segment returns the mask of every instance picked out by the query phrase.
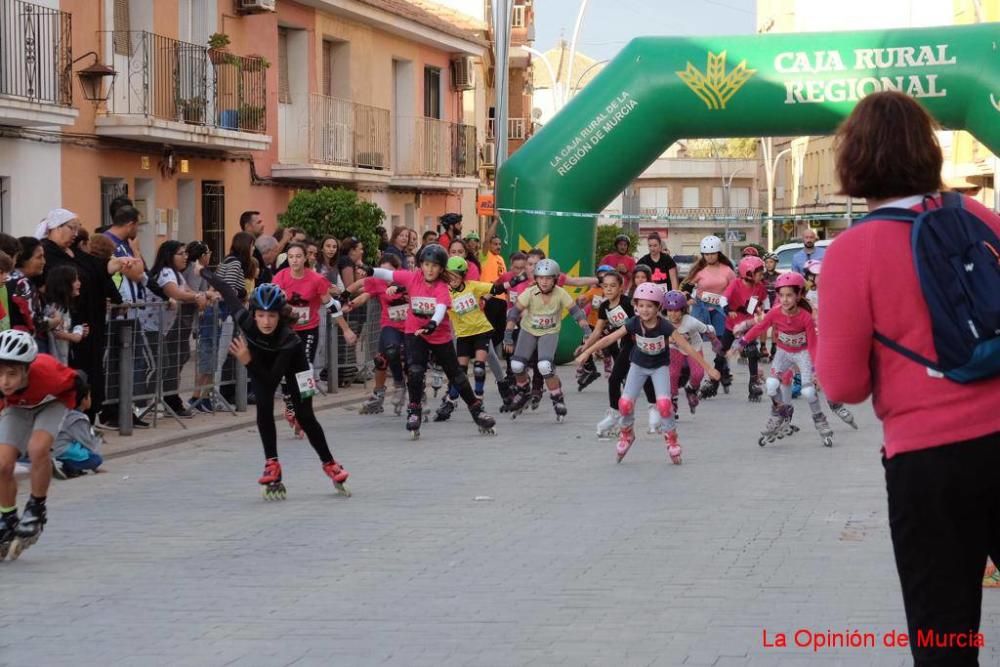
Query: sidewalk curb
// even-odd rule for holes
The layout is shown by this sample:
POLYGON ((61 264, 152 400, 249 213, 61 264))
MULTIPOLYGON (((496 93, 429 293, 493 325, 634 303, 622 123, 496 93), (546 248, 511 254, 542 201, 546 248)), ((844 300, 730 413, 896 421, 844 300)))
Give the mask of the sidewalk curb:
MULTIPOLYGON (((147 444, 141 444, 110 453, 104 456, 105 461, 117 459, 149 452, 185 443, 195 443, 199 440, 255 426, 256 422, 255 417, 237 422, 206 430, 193 435, 182 433, 168 437, 160 441, 147 444)), ((313 406, 314 412, 318 413, 334 408, 345 407, 362 403, 368 395, 364 392, 359 392, 358 396, 313 406)), ((253 415, 252 409, 240 414, 253 415)), ((280 418, 281 414, 276 414, 276 419, 280 418)))

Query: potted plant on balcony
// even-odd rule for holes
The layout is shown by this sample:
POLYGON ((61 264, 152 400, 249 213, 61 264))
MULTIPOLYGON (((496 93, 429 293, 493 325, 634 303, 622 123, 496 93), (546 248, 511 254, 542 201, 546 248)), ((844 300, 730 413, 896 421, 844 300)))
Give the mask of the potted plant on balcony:
POLYGON ((257 132, 263 132, 265 127, 265 116, 266 112, 265 107, 256 105, 242 104, 239 109, 239 129, 244 131, 257 132))
POLYGON ((184 122, 195 124, 204 124, 207 102, 204 97, 196 97, 192 98, 182 99, 178 101, 178 106, 179 114, 184 122))
POLYGON ((267 59, 260 55, 256 54, 252 54, 243 59, 243 70, 249 72, 259 72, 268 68, 272 65, 267 59))
POLYGON ((218 65, 224 62, 228 54, 226 50, 231 41, 228 35, 224 33, 214 33, 209 37, 208 44, 208 55, 213 64, 218 65))

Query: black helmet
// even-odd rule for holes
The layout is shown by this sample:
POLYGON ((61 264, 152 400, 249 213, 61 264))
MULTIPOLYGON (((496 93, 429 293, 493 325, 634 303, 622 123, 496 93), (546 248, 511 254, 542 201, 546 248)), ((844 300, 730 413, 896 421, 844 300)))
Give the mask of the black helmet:
POLYGON ((463 218, 462 214, 456 213, 447 213, 438 218, 441 225, 449 229, 451 226, 462 222, 463 218))
POLYGON ((615 243, 616 247, 619 242, 624 241, 630 245, 631 245, 631 240, 629 236, 625 234, 620 234, 615 237, 615 243))
POLYGON ((417 258, 418 266, 427 260, 438 265, 443 269, 446 269, 449 256, 444 247, 437 243, 429 244, 422 248, 417 258))
POLYGON ((263 283, 255 288, 251 297, 250 302, 253 309, 271 312, 278 312, 282 310, 286 304, 286 298, 284 293, 280 287, 273 283, 263 283))
POLYGON ((653 272, 651 267, 645 264, 637 264, 634 268, 632 272, 633 276, 637 273, 642 272, 651 278, 653 272))

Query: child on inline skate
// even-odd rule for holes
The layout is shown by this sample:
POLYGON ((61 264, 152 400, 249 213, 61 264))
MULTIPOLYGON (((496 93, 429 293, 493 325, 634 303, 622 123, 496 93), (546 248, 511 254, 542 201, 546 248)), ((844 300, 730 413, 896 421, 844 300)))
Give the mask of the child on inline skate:
MULTIPOLYGON (((726 330, 722 337, 722 354, 716 353, 715 366, 724 375, 727 367, 725 354, 731 347, 735 339, 734 330, 745 322, 753 320, 755 315, 763 311, 763 306, 767 299, 767 291, 763 284, 764 262, 758 257, 751 255, 742 257, 738 265, 738 279, 730 282, 723 295, 727 313, 725 324, 726 330)), ((750 374, 748 396, 749 402, 759 402, 763 393, 758 365, 759 356, 758 345, 754 342, 747 346, 745 350, 750 374)))
MULTIPOLYGON (((763 276, 763 283, 767 289, 768 301, 765 311, 777 306, 777 299, 775 283, 777 279, 781 274, 777 271, 778 257, 776 254, 770 253, 764 256, 765 270, 763 276)), ((768 334, 763 337, 761 343, 761 360, 766 361, 776 353, 776 345, 774 339, 773 332, 769 332, 770 336, 770 343, 768 347, 767 342, 768 334)))
MULTIPOLYGON (((731 282, 736 279, 733 262, 722 252, 722 242, 718 237, 711 235, 703 238, 700 245, 701 256, 691 269, 684 283, 689 286, 691 295, 695 302, 691 314, 696 318, 715 329, 716 335, 721 338, 725 333, 726 325, 725 309, 726 305, 725 292, 731 282)), ((719 381, 708 381, 701 389, 701 399, 712 398, 718 393, 719 381)), ((727 393, 732 380, 727 361, 723 358, 719 369, 722 374, 723 389, 727 393)))
MULTIPOLYGON (((448 312, 455 332, 458 363, 462 375, 467 376, 470 359, 473 360, 474 394, 478 401, 483 402, 486 376, 486 365, 493 328, 482 309, 481 300, 485 297, 505 292, 504 284, 495 284, 465 279, 471 265, 465 258, 453 255, 448 259, 447 266, 452 308, 448 312)), ((452 382, 435 417, 435 421, 447 421, 454 410, 459 394, 459 387, 452 382)), ((498 383, 502 395, 504 387, 498 383)))
POLYGON ((664 294, 661 287, 653 283, 644 283, 635 288, 632 300, 636 315, 628 319, 621 328, 586 348, 576 358, 577 363, 584 363, 595 350, 606 348, 626 336, 633 336, 635 344, 630 357, 631 364, 619 404, 620 422, 620 435, 617 445, 617 462, 621 462, 634 442, 634 405, 642 386, 648 378, 652 380, 656 394, 656 405, 664 424, 664 438, 669 458, 675 465, 681 463, 681 451, 674 420, 670 395, 670 370, 671 344, 698 362, 714 380, 719 378, 719 372, 706 361, 669 322, 659 316, 664 294))
POLYGON ((256 287, 250 295, 248 311, 233 288, 209 269, 202 269, 201 274, 210 285, 220 293, 242 336, 234 336, 229 348, 230 354, 247 369, 256 400, 256 420, 266 459, 264 471, 258 482, 262 487, 265 500, 282 500, 286 495, 277 449, 277 436, 274 418, 274 394, 282 382, 298 424, 321 460, 323 472, 331 479, 338 493, 350 497, 350 491, 343 485, 350 475, 331 454, 324 432, 313 411, 314 378, 308 360, 305 342, 291 328, 300 319, 288 304, 284 292, 275 283, 264 283, 256 287))
POLYGON ((461 371, 452 341, 452 326, 447 318, 447 310, 452 304, 448 283, 450 275, 447 270, 448 252, 439 244, 429 244, 422 249, 418 258, 419 271, 388 270, 383 268, 375 268, 373 277, 387 283, 394 282, 405 287, 410 297, 410 308, 405 324, 405 337, 407 365, 407 385, 409 396, 406 428, 414 439, 418 439, 423 418, 422 404, 428 361, 433 358, 440 365, 450 382, 456 385, 481 433, 494 434, 495 420, 484 411, 482 401, 476 398, 465 374, 461 371))
MULTIPOLYGON (((601 338, 621 328, 628 319, 635 314, 630 300, 623 296, 624 280, 618 272, 604 273, 602 282, 605 298, 600 307, 596 326, 590 335, 577 350, 577 354, 601 338)), ((614 343, 602 351, 606 358, 613 359, 612 372, 608 379, 608 392, 610 407, 605 416, 597 425, 597 438, 602 439, 616 436, 620 417, 618 410, 622 387, 628 372, 630 355, 634 343, 627 337, 619 343, 614 343)), ((649 428, 651 433, 657 432, 661 422, 652 383, 648 380, 643 386, 646 397, 650 405, 650 419, 649 428)))
POLYGON ((567 414, 561 383, 556 373, 554 364, 562 318, 562 311, 566 308, 587 336, 592 333, 583 311, 566 291, 556 284, 561 274, 559 266, 554 260, 544 259, 534 264, 533 271, 535 284, 522 292, 508 313, 508 319, 504 342, 505 351, 513 356, 511 364, 517 381, 516 393, 511 406, 515 419, 531 399, 527 371, 527 366, 537 351, 537 369, 549 391, 558 422, 562 422, 567 414), (515 350, 513 330, 520 321, 520 332, 515 350))
MULTIPOLYGON (((710 340, 714 353, 719 356, 722 352, 722 343, 715 333, 714 329, 689 314, 689 306, 687 296, 681 291, 669 291, 664 295, 663 304, 667 319, 678 333, 683 336, 693 349, 702 351, 704 335, 710 340)), ((677 414, 679 390, 685 370, 689 378, 684 387, 690 412, 694 414, 699 403, 698 390, 704 378, 704 373, 700 364, 691 364, 687 355, 671 341, 671 358, 670 362, 671 392, 674 414, 677 414)))
MULTIPOLYGON (((598 323, 600 307, 606 298, 603 283, 603 276, 616 271, 609 265, 600 265, 595 272, 599 284, 591 288, 578 298, 578 303, 584 310, 587 315, 587 320, 593 330, 603 331, 603 327, 598 329, 598 323)), ((599 378, 600 374, 593 359, 583 366, 579 367, 577 373, 578 391, 581 391, 599 378)), ((613 359, 611 355, 602 353, 601 358, 604 368, 605 376, 609 377, 613 366, 613 359)))
POLYGON ((47 521, 46 498, 52 475, 51 449, 64 418, 69 410, 76 408, 83 380, 76 372, 60 363, 52 356, 39 353, 36 341, 30 333, 18 330, 0 331, 0 455, 0 561, 9 555, 11 560, 17 559, 22 551, 37 541, 47 521), (25 451, 31 459, 30 495, 19 522, 16 505, 17 486, 14 476, 15 462, 25 451))
MULTIPOLYGON (((387 370, 391 373, 393 380, 393 403, 395 414, 400 415, 405 402, 405 387, 403 363, 404 351, 404 326, 409 307, 405 288, 398 285, 386 285, 383 281, 368 277, 347 287, 349 291, 363 285, 363 293, 344 304, 344 311, 349 312, 374 297, 378 299, 380 306, 380 332, 377 350, 374 359, 374 388, 372 394, 359 410, 360 414, 382 414, 386 388, 387 370)), ((398 255, 386 253, 380 259, 380 267, 391 271, 402 268, 398 255)))
POLYGON ((787 371, 794 366, 799 369, 802 380, 802 394, 806 399, 812 412, 814 424, 824 446, 832 447, 832 431, 822 410, 813 381, 813 359, 816 349, 816 335, 811 309, 805 298, 805 280, 799 273, 789 272, 781 276, 776 283, 780 308, 772 308, 765 317, 734 342, 729 355, 738 355, 739 351, 767 331, 768 327, 774 327, 778 349, 771 365, 771 373, 766 384, 767 393, 772 399, 771 416, 758 442, 761 446, 795 432, 797 428, 791 425, 793 410, 791 403, 791 388, 784 379, 787 371))

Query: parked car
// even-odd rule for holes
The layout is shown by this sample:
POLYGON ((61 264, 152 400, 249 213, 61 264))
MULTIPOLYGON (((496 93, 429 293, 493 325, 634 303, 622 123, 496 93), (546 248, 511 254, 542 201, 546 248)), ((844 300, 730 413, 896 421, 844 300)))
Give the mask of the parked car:
POLYGON ((694 255, 672 255, 672 257, 677 266, 678 277, 682 280, 686 277, 692 266, 696 261, 698 256, 694 255))
MULTIPOLYGON (((798 242, 784 244, 775 249, 774 254, 778 255, 778 261, 777 272, 782 273, 790 271, 793 257, 800 250, 804 247, 803 243, 798 242)), ((815 246, 825 248, 832 244, 832 240, 818 240, 815 246)))

